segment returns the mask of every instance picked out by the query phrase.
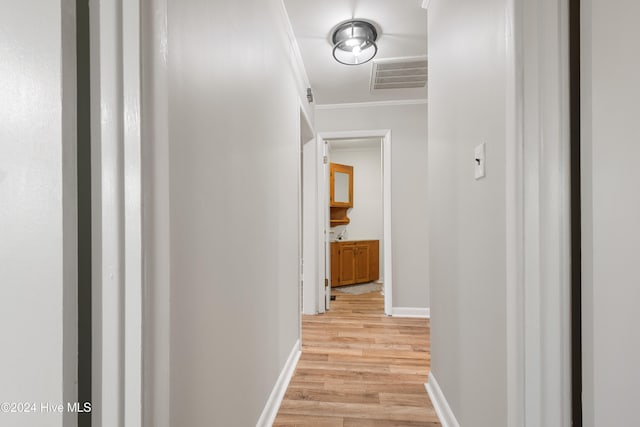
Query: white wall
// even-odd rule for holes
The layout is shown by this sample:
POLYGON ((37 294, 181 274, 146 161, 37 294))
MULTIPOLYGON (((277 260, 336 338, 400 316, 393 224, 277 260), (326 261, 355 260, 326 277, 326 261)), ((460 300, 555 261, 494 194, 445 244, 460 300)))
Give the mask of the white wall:
POLYGON ((633 425, 637 423, 638 384, 640 380, 640 333, 637 327, 638 302, 640 298, 638 267, 640 248, 640 194, 638 187, 640 172, 637 166, 640 155, 640 129, 638 125, 640 89, 637 78, 640 73, 640 55, 637 48, 640 31, 636 21, 640 13, 640 3, 617 0, 588 0, 582 2, 582 121, 583 137, 582 141, 583 283, 583 402, 585 427, 616 425, 633 425))
POLYGON ((505 217, 506 69, 506 2, 497 0, 463 0, 455 2, 444 0, 431 0, 429 8, 428 37, 429 63, 429 254, 431 301, 431 370, 461 426, 490 427, 507 425, 506 360, 506 232, 505 217), (486 142, 486 178, 474 180, 474 146, 486 142))
POLYGON ((40 411, 40 402, 63 403, 76 400, 77 296, 75 125, 75 41, 74 3, 67 1, 31 0, 17 3, 5 2, 0 9, 0 91, 2 98, 0 105, 0 282, 2 293, 0 300, 0 323, 3 327, 2 346, 0 353, 0 402, 35 402, 38 412, 26 414, 0 414, 0 424, 31 427, 73 425, 75 415, 40 411))
POLYGON ((278 377, 299 336, 299 278, 298 274, 300 133, 298 128, 300 87, 293 74, 289 46, 278 0, 253 0, 246 2, 182 0, 169 2, 168 17, 169 150, 168 157, 170 232, 170 329, 171 425, 209 426, 214 425, 255 425, 278 377))
POLYGON ((381 160, 381 149, 379 142, 377 147, 357 148, 344 148, 330 149, 330 162, 354 166, 354 207, 349 210, 350 223, 346 226, 333 227, 332 231, 337 233, 346 228, 345 238, 353 240, 382 239, 383 232, 382 221, 382 183, 381 160))
POLYGON ((380 278, 383 277, 384 256, 383 249, 383 215, 381 142, 377 141, 375 147, 351 148, 332 148, 330 152, 330 162, 354 166, 354 207, 347 212, 351 222, 346 226, 340 226, 331 228, 333 239, 346 228, 344 239, 353 240, 380 240, 379 258, 380 272, 380 278))
POLYGON ((324 132, 383 129, 391 129, 392 211, 393 307, 418 307, 425 308, 430 306, 427 257, 427 104, 422 104, 404 105, 371 106, 352 108, 316 109, 316 132, 324 132))

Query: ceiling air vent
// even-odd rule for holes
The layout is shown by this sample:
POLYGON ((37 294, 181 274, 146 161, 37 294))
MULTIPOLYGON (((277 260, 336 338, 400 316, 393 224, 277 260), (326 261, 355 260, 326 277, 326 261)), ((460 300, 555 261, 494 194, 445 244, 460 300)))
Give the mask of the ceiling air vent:
POLYGON ((420 88, 425 86, 427 82, 427 57, 412 57, 410 58, 400 58, 375 60, 372 67, 371 86, 371 92, 384 89, 420 88))

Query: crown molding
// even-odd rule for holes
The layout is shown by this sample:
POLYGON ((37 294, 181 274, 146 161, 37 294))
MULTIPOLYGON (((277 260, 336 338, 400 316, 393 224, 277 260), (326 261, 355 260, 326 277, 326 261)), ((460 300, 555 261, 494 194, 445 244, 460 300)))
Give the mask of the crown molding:
POLYGON ((292 61, 294 65, 297 76, 300 79, 305 91, 311 86, 302 57, 300 49, 285 5, 283 0, 279 0, 279 12, 284 23, 285 29, 292 53, 292 61))
POLYGON ((323 110, 326 109, 344 109, 353 108, 376 107, 396 106, 413 105, 419 105, 428 103, 428 99, 407 99, 405 100, 375 101, 371 102, 348 103, 328 104, 317 104, 315 108, 323 110))

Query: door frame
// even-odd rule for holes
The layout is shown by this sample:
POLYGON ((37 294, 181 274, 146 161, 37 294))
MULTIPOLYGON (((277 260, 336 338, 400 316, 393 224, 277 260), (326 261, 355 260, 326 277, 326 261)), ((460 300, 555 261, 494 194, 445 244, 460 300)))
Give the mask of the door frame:
POLYGON ((569 26, 568 3, 560 0, 542 0, 535 2, 508 0, 506 50, 508 69, 506 87, 506 133, 507 137, 506 154, 506 299, 507 416, 508 426, 571 425, 571 302, 570 133, 569 88, 569 26))
MULTIPOLYGON (((391 153, 392 133, 390 129, 339 131, 318 133, 316 138, 320 153, 324 153, 324 148, 327 141, 333 139, 347 139, 380 138, 382 143, 383 205, 383 260, 384 272, 383 277, 384 299, 384 311, 386 315, 391 316, 393 311, 392 298, 392 258, 391 197, 392 186, 391 173, 391 153)), ((329 170, 329 162, 324 163, 323 156, 319 156, 319 170, 318 181, 320 189, 318 193, 318 213, 322 224, 320 238, 324 243, 325 247, 323 259, 325 263, 325 270, 321 272, 321 280, 322 286, 319 286, 319 295, 323 296, 328 300, 331 293, 331 285, 327 287, 325 296, 324 283, 326 277, 330 281, 331 273, 330 267, 329 218, 328 206, 329 170)))
POLYGON ((92 266, 92 425, 96 427, 117 425, 142 426, 142 302, 142 174, 141 97, 141 0, 111 0, 92 4, 90 8, 91 123, 92 266))
POLYGON ((317 218, 306 218, 304 214, 306 208, 317 214, 318 209, 317 202, 318 198, 317 171, 317 156, 315 144, 315 131, 301 98, 299 101, 299 108, 298 133, 300 137, 299 145, 300 157, 298 190, 299 222, 299 274, 301 283, 299 301, 299 311, 303 314, 318 314, 321 305, 324 312, 324 304, 321 304, 317 290, 320 277, 320 263, 323 259, 320 254, 321 250, 317 244, 318 226, 317 218), (313 165, 313 170, 308 171, 304 169, 305 164, 304 147, 308 145, 314 151, 310 160, 313 165), (305 196, 305 181, 310 178, 315 182, 313 194, 305 196), (312 250, 305 252, 305 247, 312 250), (308 260, 305 267, 305 258, 308 260))

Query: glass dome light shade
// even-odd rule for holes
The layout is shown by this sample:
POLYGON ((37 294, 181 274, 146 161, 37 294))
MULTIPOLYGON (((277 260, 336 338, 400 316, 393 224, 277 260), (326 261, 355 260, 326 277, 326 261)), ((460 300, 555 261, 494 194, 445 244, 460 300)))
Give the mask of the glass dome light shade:
POLYGON ((365 63, 371 60, 377 54, 377 46, 375 42, 377 38, 377 31, 373 25, 365 21, 352 20, 344 23, 338 26, 333 33, 332 40, 334 44, 333 53, 334 58, 339 62, 346 65, 357 65, 365 63))

